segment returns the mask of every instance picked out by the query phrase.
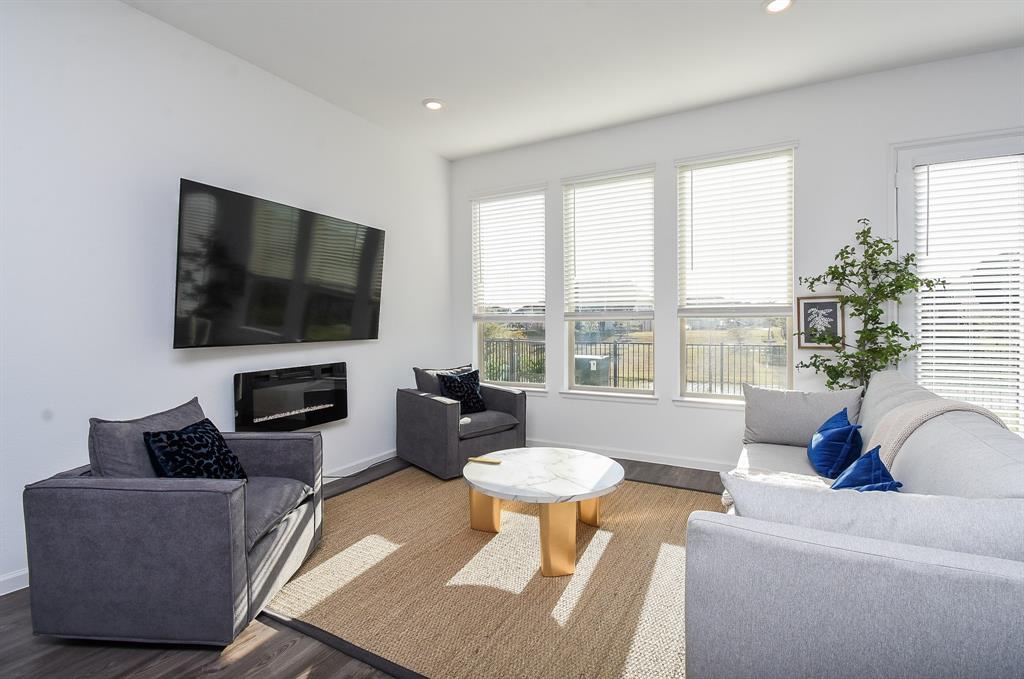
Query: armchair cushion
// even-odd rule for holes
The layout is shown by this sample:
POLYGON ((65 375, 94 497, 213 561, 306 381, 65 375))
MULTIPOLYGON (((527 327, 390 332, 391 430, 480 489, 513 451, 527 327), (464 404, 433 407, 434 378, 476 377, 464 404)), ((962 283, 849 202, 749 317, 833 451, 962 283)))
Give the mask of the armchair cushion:
POLYGON ((313 493, 313 489, 298 480, 278 477, 249 477, 245 487, 245 503, 244 512, 246 528, 246 551, 251 550, 254 544, 273 529, 286 515, 297 507, 313 493))
POLYGON ((207 418, 178 430, 155 432, 144 432, 144 441, 151 457, 154 469, 158 476, 174 478, 199 478, 232 479, 246 478, 246 474, 238 459, 228 446, 216 426, 207 418))
POLYGON ((154 478, 158 476, 154 469, 143 438, 144 431, 177 430, 204 419, 205 415, 196 397, 186 403, 166 411, 133 420, 123 421, 109 421, 91 417, 88 443, 90 463, 93 475, 99 477, 130 478, 154 478))
POLYGON ((487 409, 486 405, 480 390, 479 371, 475 370, 470 372, 457 375, 447 375, 440 372, 437 376, 439 382, 442 396, 459 401, 461 405, 461 413, 468 414, 481 412, 487 409))
POLYGON ((486 410, 461 417, 459 424, 459 438, 464 440, 507 430, 516 426, 520 423, 517 418, 507 413, 495 410, 486 410))
POLYGON ((437 374, 457 375, 466 373, 472 370, 472 364, 465 365, 444 369, 427 369, 416 367, 413 368, 417 389, 435 394, 441 394, 439 382, 437 374))

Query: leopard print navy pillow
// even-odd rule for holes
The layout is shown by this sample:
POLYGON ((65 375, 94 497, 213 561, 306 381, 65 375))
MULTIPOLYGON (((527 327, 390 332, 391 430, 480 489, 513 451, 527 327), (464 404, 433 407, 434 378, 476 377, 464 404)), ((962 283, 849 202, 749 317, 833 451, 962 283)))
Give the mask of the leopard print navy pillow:
POLYGON ((247 479, 239 459, 230 449, 216 426, 207 418, 176 431, 144 432, 144 441, 158 477, 181 478, 236 479, 247 479))
POLYGON ((466 373, 452 375, 441 373, 437 374, 441 395, 447 398, 458 400, 461 404, 461 414, 463 415, 485 411, 486 405, 480 391, 479 370, 474 370, 466 373))

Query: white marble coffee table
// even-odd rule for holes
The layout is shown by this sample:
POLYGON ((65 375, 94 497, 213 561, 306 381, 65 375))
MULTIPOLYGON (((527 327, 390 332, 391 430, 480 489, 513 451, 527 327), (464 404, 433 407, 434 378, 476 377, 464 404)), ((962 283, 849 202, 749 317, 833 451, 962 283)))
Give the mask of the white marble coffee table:
POLYGON ((599 526, 601 519, 601 497, 614 491, 624 480, 624 470, 616 461, 598 454, 579 450, 541 447, 511 449, 487 454, 481 457, 500 460, 501 464, 468 462, 462 473, 470 488, 470 524, 473 529, 495 533, 500 531, 501 499, 540 504, 541 557, 541 573, 546 576, 570 575, 574 572, 576 560, 576 518, 590 525, 599 526))

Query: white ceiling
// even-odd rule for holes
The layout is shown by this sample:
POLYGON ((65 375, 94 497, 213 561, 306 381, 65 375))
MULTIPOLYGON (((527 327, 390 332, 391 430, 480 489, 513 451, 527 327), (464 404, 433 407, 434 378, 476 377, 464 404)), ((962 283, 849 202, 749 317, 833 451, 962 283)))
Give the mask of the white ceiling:
POLYGON ((770 16, 761 9, 761 0, 606 1, 548 0, 397 0, 372 2, 359 0, 126 0, 129 4, 390 130, 411 138, 451 159, 814 82, 1024 43, 1024 0, 798 0, 785 14, 770 16), (438 97, 449 104, 443 112, 429 113, 419 103, 426 97, 438 97))

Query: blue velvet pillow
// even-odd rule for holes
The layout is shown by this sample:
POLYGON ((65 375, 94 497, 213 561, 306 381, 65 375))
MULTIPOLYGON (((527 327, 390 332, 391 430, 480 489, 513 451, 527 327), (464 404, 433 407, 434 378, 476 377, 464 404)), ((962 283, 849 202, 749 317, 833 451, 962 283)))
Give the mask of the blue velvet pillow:
POLYGON ((831 417, 822 424, 812 438, 807 450, 809 459, 812 465, 819 474, 828 478, 836 479, 860 454, 864 443, 859 431, 860 425, 850 424, 846 407, 842 410, 831 417))
POLYGON ((897 491, 903 484, 895 481, 882 461, 879 454, 880 446, 876 446, 853 463, 835 480, 831 487, 833 489, 851 488, 860 491, 897 491))

